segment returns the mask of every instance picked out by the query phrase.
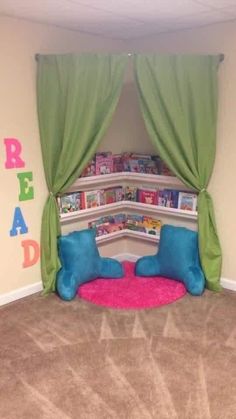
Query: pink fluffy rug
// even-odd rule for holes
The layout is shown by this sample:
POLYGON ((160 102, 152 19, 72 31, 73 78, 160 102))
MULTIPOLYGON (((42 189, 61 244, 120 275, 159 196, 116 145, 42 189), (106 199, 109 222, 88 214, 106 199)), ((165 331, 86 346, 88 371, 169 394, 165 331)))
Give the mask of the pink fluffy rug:
POLYGON ((79 289, 78 292, 79 297, 95 304, 107 307, 119 309, 140 309, 156 307, 171 303, 182 297, 186 294, 185 286, 180 282, 161 277, 149 277, 147 278, 134 276, 134 263, 130 262, 123 262, 125 273, 125 277, 120 279, 105 279, 101 278, 82 285, 79 289))

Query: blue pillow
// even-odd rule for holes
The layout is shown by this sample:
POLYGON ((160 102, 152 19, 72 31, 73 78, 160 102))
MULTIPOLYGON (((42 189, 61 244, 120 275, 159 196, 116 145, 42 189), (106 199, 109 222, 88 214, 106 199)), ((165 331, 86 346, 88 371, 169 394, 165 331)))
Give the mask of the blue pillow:
POLYGON ((95 238, 95 231, 92 229, 85 229, 87 230, 76 231, 60 237, 58 241, 59 255, 62 267, 61 268, 57 275, 57 291, 61 298, 65 300, 72 300, 75 296, 79 286, 84 283, 99 277, 114 278, 121 278, 124 274, 122 264, 116 260, 109 258, 104 258, 100 257, 95 238))
POLYGON ((203 293, 205 286, 205 278, 200 263, 198 245, 198 233, 189 229, 182 227, 177 227, 169 225, 164 225, 161 230, 160 238, 159 249, 156 255, 143 257, 138 260, 135 266, 135 273, 139 276, 163 276, 183 282, 185 284, 187 291, 193 295, 200 295, 203 293))

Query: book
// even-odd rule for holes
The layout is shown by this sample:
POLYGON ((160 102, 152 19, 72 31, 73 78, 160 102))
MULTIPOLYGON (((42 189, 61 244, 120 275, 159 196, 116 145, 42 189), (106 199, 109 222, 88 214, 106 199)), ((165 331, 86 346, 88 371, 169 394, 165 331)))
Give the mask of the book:
POLYGON ((92 159, 85 168, 80 176, 81 177, 85 177, 94 176, 96 174, 95 159, 92 159))
POLYGON ((162 160, 159 155, 154 155, 150 156, 152 157, 152 162, 153 160, 157 169, 157 174, 160 175, 162 174, 162 160))
POLYGON ((100 191, 98 190, 95 190, 91 191, 85 191, 84 194, 84 206, 86 209, 91 208, 97 207, 100 206, 100 191))
POLYGON ((60 213, 65 213, 78 211, 82 209, 83 209, 83 201, 82 196, 83 198, 83 193, 81 192, 76 192, 74 193, 62 195, 61 197, 58 197, 58 200, 60 213))
POLYGON ((178 204, 179 192, 178 190, 170 189, 162 189, 164 190, 159 190, 158 194, 158 198, 157 203, 159 206, 163 206, 171 208, 178 208, 178 204))
POLYGON ((157 190, 151 189, 138 189, 138 202, 155 205, 157 204, 158 196, 157 190))
POLYGON ((116 154, 112 156, 113 160, 113 172, 122 172, 123 170, 123 155, 121 154, 116 154))
POLYGON ((123 226, 125 226, 126 220, 126 214, 122 213, 118 213, 120 214, 116 214, 112 217, 114 217, 114 223, 117 224, 123 224, 123 226))
POLYGON ((98 175, 109 174, 113 172, 113 160, 112 153, 110 152, 104 152, 100 153, 96 153, 95 159, 96 175, 98 175))
POLYGON ((124 199, 130 201, 136 201, 137 199, 137 188, 135 187, 130 186, 126 186, 125 189, 125 194, 124 199))
POLYGON ((162 161, 161 168, 161 173, 159 173, 163 176, 174 176, 174 175, 170 169, 169 168, 164 161, 162 161))
POLYGON ((143 216, 138 214, 127 214, 126 219, 125 228, 135 231, 145 232, 145 228, 143 225, 143 216))
POLYGON ((146 233, 154 235, 159 235, 162 225, 162 221, 158 219, 155 219, 151 217, 144 216, 143 219, 143 225, 145 228, 146 233))
POLYGON ((178 204, 178 208, 183 210, 196 211, 197 207, 197 194, 189 192, 184 192, 180 191, 179 194, 178 204))
POLYGON ((159 174, 158 165, 157 167, 157 162, 154 160, 149 160, 147 159, 144 163, 144 165, 145 173, 150 174, 154 174, 158 175, 159 174))
POLYGON ((115 192, 116 200, 116 202, 122 201, 124 198, 124 190, 122 186, 118 186, 114 188, 115 192))
POLYGON ((104 190, 104 200, 105 204, 110 204, 116 202, 116 193, 115 188, 108 188, 104 190))

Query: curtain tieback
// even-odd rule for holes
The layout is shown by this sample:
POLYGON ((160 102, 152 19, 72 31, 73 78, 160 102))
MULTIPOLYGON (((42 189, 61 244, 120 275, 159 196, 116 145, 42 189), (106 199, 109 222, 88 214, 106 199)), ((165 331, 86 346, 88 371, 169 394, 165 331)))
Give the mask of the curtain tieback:
POLYGON ((199 192, 200 193, 207 191, 206 190, 206 188, 202 188, 199 192))
POLYGON ((53 192, 51 191, 49 191, 49 195, 52 197, 54 197, 55 196, 53 192))

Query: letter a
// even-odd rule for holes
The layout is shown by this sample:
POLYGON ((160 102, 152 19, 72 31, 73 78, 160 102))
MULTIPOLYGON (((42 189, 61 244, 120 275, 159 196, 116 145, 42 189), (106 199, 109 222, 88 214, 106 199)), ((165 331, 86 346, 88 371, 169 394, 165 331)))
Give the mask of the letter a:
POLYGON ((14 218, 12 228, 10 231, 10 236, 15 236, 18 234, 25 234, 28 232, 28 228, 25 223, 21 210, 18 206, 17 208, 16 206, 14 214, 14 218))

